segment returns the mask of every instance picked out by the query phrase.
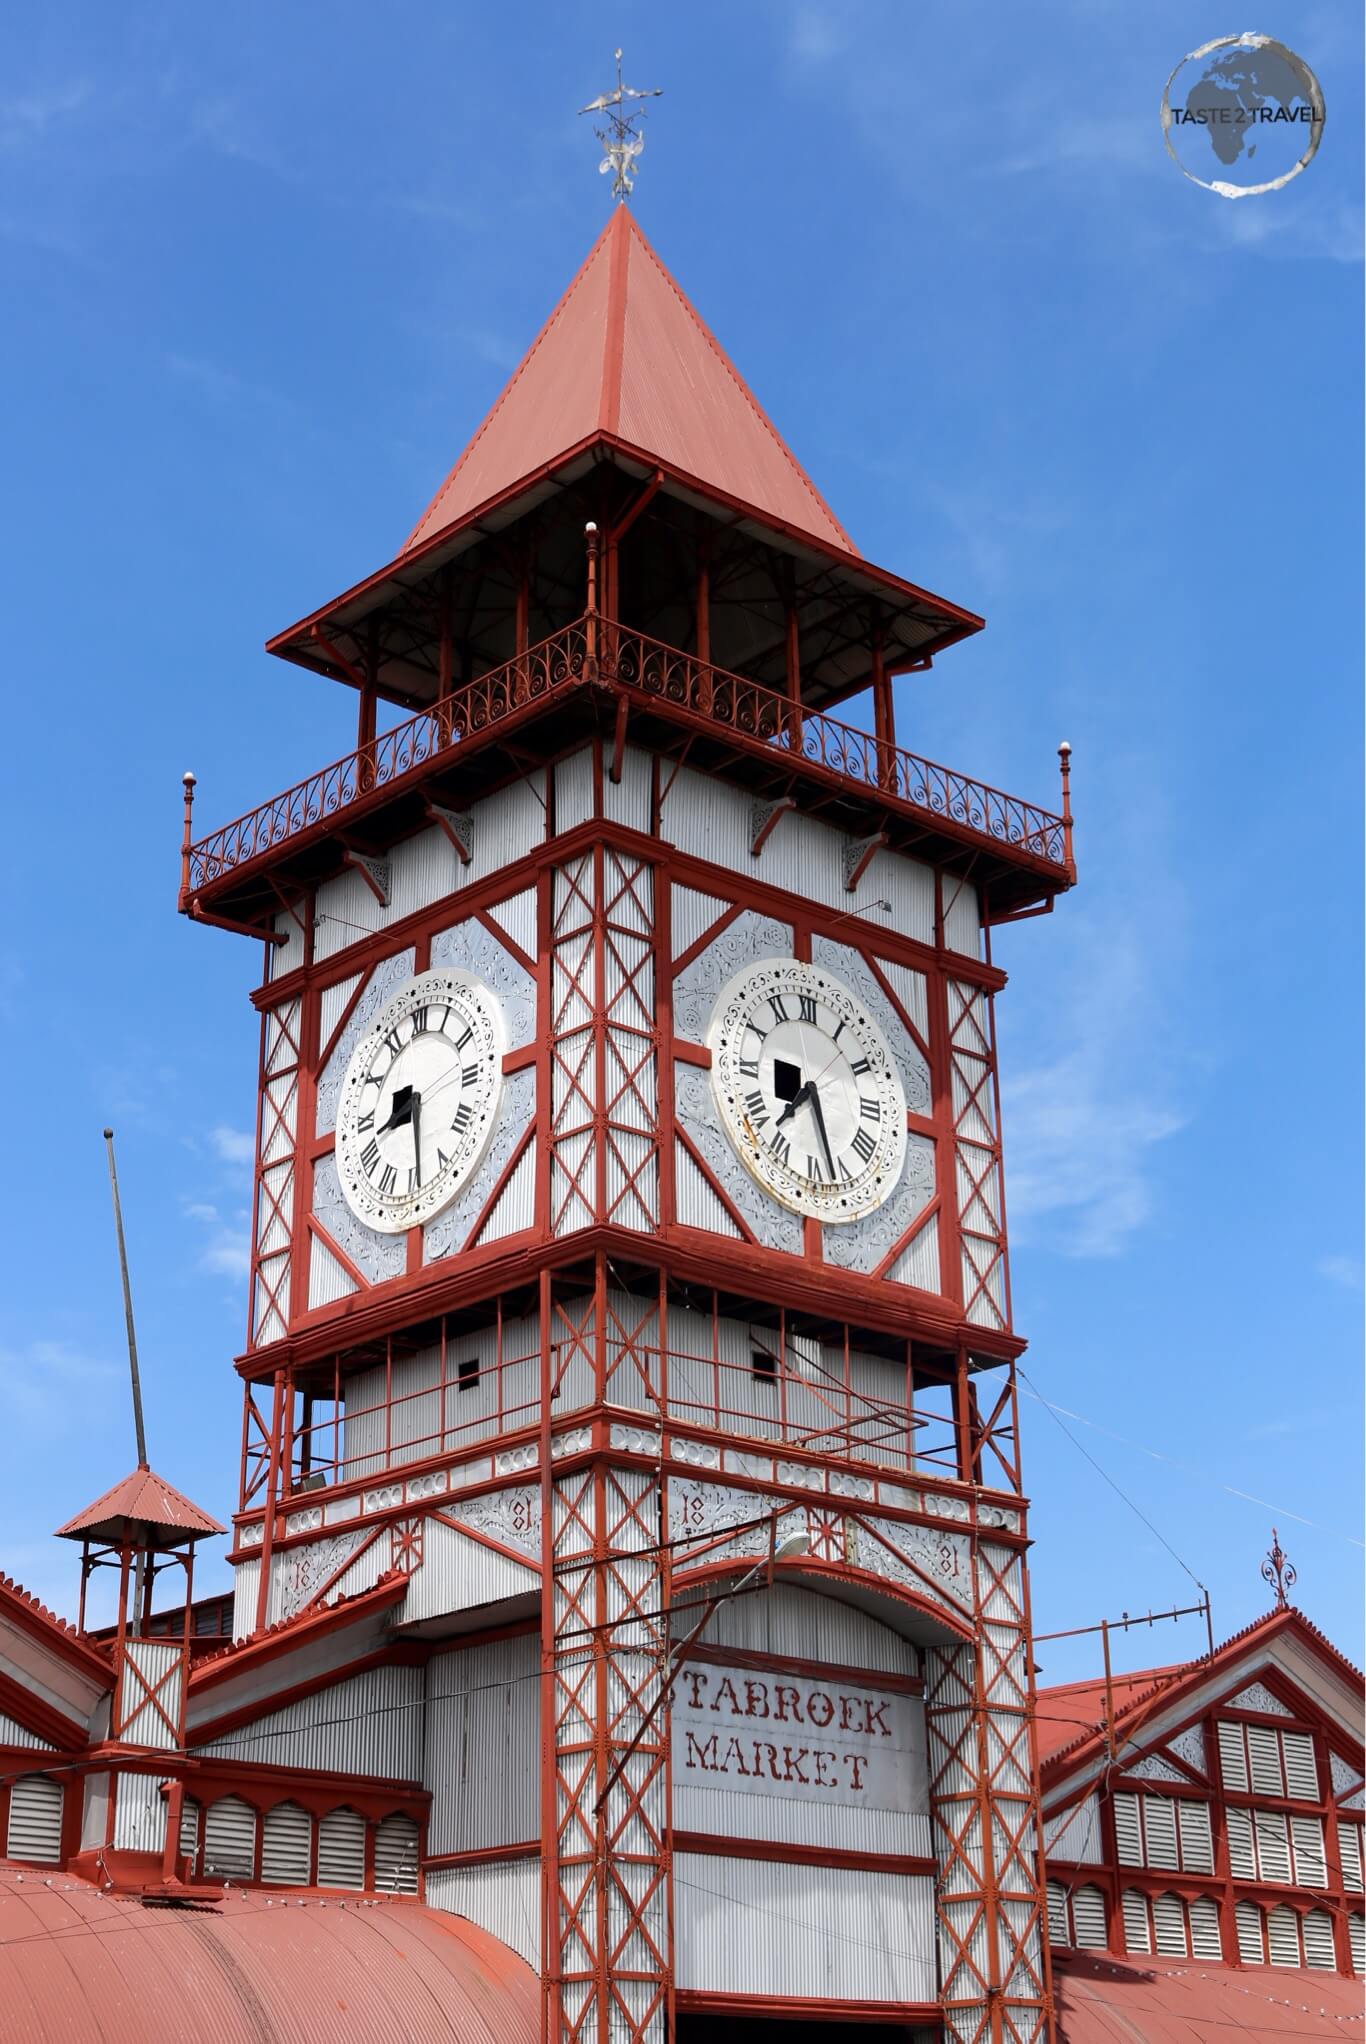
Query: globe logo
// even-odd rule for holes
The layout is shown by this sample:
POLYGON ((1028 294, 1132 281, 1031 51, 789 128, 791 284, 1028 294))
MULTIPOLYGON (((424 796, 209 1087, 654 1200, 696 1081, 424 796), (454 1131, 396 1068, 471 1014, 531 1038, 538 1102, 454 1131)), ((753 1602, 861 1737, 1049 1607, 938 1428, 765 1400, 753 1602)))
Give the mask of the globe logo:
POLYGON ((1249 33, 1215 39, 1185 57, 1172 73, 1162 97, 1161 118, 1166 150, 1189 180, 1228 199, 1252 196, 1280 189, 1308 165, 1319 147, 1324 125, 1324 100, 1319 84, 1310 67, 1286 46, 1263 34, 1249 33))

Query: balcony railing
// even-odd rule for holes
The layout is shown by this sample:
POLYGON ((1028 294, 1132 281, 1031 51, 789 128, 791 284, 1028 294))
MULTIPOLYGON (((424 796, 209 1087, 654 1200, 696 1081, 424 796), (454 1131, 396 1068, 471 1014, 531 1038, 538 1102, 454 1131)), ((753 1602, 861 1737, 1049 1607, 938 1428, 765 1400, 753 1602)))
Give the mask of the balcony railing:
POLYGON ((616 686, 675 708, 887 798, 1071 875, 1071 816, 1059 816, 795 703, 785 695, 590 614, 202 840, 183 846, 182 887, 187 895, 246 865, 375 794, 415 776, 444 753, 527 709, 588 683, 616 686))

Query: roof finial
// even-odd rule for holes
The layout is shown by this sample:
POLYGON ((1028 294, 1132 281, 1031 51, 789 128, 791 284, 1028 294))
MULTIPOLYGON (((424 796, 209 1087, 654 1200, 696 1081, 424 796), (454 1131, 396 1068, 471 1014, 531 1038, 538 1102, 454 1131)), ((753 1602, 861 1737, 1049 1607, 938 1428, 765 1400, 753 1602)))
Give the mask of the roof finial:
POLYGON ((1266 1582, 1273 1587, 1275 1594, 1275 1609, 1279 1611, 1288 1608, 1289 1601, 1287 1592, 1294 1586, 1297 1580, 1296 1570, 1280 1547, 1277 1530, 1274 1526, 1272 1544, 1261 1566, 1261 1575, 1266 1582))
POLYGON ((612 195, 621 202, 629 199, 634 185, 637 162, 643 150, 644 136, 636 132, 636 123, 644 119, 647 110, 638 106, 625 112, 625 103, 662 95, 662 89, 635 89, 624 85, 621 65, 622 51, 619 47, 615 52, 617 78, 615 89, 601 94, 581 110, 581 114, 602 113, 606 114, 606 126, 595 126, 595 132, 602 145, 604 158, 599 167, 601 173, 614 172, 612 195))

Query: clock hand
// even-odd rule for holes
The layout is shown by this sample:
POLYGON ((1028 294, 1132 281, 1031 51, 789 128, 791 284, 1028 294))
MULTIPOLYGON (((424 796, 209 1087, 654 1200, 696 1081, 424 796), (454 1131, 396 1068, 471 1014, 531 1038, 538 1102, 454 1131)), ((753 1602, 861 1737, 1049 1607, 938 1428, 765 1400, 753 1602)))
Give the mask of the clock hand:
POLYGON ((837 1175, 818 1091, 814 1083, 810 1081, 808 1089, 810 1093, 810 1104, 824 1150, 829 1171, 829 1181, 833 1184, 837 1175))
POLYGON ((781 1128, 800 1106, 807 1104, 810 1086, 809 1082, 803 1084, 789 1102, 775 1124, 775 1128, 781 1128))
POLYGON ((413 1134, 414 1154, 414 1167, 416 1186, 420 1189, 422 1182, 422 1172, 420 1138, 420 1126, 421 1094, 415 1090, 412 1095, 410 1116, 413 1134))

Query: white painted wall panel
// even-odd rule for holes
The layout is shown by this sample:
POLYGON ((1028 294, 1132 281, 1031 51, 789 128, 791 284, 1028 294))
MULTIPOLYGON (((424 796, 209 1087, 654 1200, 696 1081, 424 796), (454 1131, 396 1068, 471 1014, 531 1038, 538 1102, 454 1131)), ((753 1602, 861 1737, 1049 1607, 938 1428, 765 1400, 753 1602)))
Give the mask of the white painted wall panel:
POLYGON ((503 1862, 491 1862, 469 1867, 432 1870, 425 1879, 425 1899, 428 1906, 461 1916, 483 1927, 534 1967, 540 1965, 540 1864, 538 1856, 503 1862))
POLYGON ((464 867, 446 833, 436 824, 393 846, 390 855, 390 906, 387 920, 391 921, 432 904, 454 893, 460 885, 464 867))
POLYGON ((1070 1812, 1046 1822, 1044 1829, 1045 1847, 1049 1859, 1071 1864, 1099 1865, 1105 1859, 1098 1800, 1095 1796, 1088 1796, 1070 1812))
POLYGON ((210 1756, 269 1765, 296 1766, 415 1781, 420 1779, 422 1762, 423 1672, 421 1668, 381 1666, 332 1685, 194 1750, 210 1756))
POLYGON ((125 1649, 133 1667, 124 1675, 120 1709, 129 1715, 122 1737, 129 1743, 167 1751, 176 1745, 175 1736, 146 1692, 154 1691, 161 1708, 174 1725, 179 1719, 182 1674, 169 1672, 180 1662, 182 1651, 179 1644, 149 1639, 129 1640, 125 1649))
POLYGON ((465 876, 471 883, 503 870, 546 841, 545 774, 540 768, 523 780, 513 783, 471 806, 473 828, 471 861, 465 876))
POLYGON ((976 891, 970 882, 960 880, 954 875, 946 873, 943 878, 942 888, 944 905, 944 940, 947 949, 975 957, 981 956, 981 936, 979 910, 976 891))
POLYGON ((167 1803, 158 1778, 150 1775, 119 1772, 115 1781, 115 1815, 113 1844, 117 1849, 161 1855, 166 1841, 167 1803))
POLYGON ((235 1564, 234 1581, 233 1640, 238 1642, 248 1637, 255 1630, 261 1564, 260 1557, 235 1564))
POLYGON ((683 1854, 675 1858, 675 1908, 678 1986, 703 1991, 844 2000, 933 2001, 936 1991, 934 1895, 932 1879, 683 1854))
POLYGON ((34 1750, 56 1750, 51 1743, 40 1738, 6 1713, 0 1712, 0 1747, 17 1747, 34 1750))
POLYGON ((540 1657, 538 1637, 527 1635, 435 1656, 428 1665, 424 1779, 433 1796, 428 1828, 428 1852, 436 1855, 525 1842, 540 1836, 539 1715, 540 1657))
POLYGON ((424 1532, 424 1560, 411 1578, 401 1617, 405 1624, 445 1616, 540 1593, 540 1573, 534 1566, 517 1563, 441 1522, 428 1519, 424 1532))
MULTIPOLYGON (((650 810, 652 778, 652 760, 648 753, 628 747, 623 757, 620 783, 612 783, 610 772, 604 771, 603 792, 603 809, 606 817, 626 827, 645 833, 650 830, 651 819, 650 810)), ((606 756, 610 765, 610 748, 606 756)))
MULTIPOLYGON (((713 1647, 726 1647, 913 1677, 920 1673, 919 1655, 913 1644, 852 1605, 791 1585, 780 1584, 720 1605, 707 1626, 707 1644, 713 1647)), ((676 1625, 685 1632, 692 1621, 680 1615, 676 1625)))
POLYGON ((593 793, 593 753, 591 747, 584 747, 554 765, 554 820, 557 834, 565 834, 591 820, 594 812, 593 793))

